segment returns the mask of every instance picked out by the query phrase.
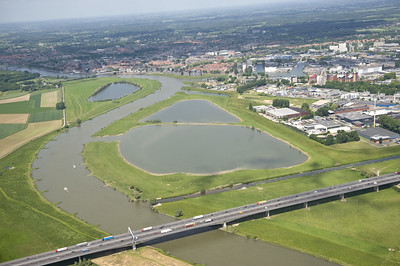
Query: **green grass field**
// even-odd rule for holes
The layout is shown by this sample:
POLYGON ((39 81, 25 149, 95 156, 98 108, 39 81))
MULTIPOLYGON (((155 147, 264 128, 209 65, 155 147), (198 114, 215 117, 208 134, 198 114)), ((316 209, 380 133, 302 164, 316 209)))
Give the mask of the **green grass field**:
MULTIPOLYGON (((400 218, 400 192, 392 188, 380 191, 368 193, 346 198, 345 203, 339 200, 311 206, 309 210, 303 208, 279 214, 272 214, 271 219, 262 218, 244 222, 235 227, 228 227, 228 231, 293 249, 345 265, 400 265, 400 233, 398 229, 400 218), (388 251, 392 248, 396 251, 388 251)), ((382 174, 399 170, 400 160, 386 162, 365 166, 355 169, 348 169, 297 179, 262 185, 244 190, 223 193, 216 195, 209 195, 198 198, 183 200, 179 202, 165 203, 158 207, 158 211, 173 216, 176 209, 182 209, 184 218, 256 202, 323 187, 356 180, 362 177, 361 170, 383 169, 382 174)))
POLYGON ((17 132, 24 129, 27 126, 24 124, 0 124, 0 139, 4 138, 17 132))
POLYGON ((74 123, 79 117, 83 121, 84 121, 118 107, 143 97, 152 93, 157 90, 160 86, 159 82, 146 79, 140 79, 132 78, 128 79, 115 77, 104 77, 100 78, 69 81, 64 83, 65 91, 65 100, 67 121, 74 123), (129 95, 114 101, 89 102, 88 99, 93 93, 103 86, 111 83, 120 82, 130 82, 141 87, 141 89, 129 95))
POLYGON ((52 109, 54 110, 45 111, 47 112, 32 113, 29 118, 29 123, 33 123, 40 122, 56 120, 61 120, 63 116, 63 114, 62 110, 58 110, 52 109))
POLYGON ((31 165, 41 147, 55 135, 54 133, 32 141, 4 158, 0 160, 0 262, 47 251, 85 241, 101 238, 105 233, 62 211, 54 205, 45 200, 41 194, 36 191, 35 186, 31 177, 31 165), (12 167, 12 169, 6 170, 7 167, 12 167))

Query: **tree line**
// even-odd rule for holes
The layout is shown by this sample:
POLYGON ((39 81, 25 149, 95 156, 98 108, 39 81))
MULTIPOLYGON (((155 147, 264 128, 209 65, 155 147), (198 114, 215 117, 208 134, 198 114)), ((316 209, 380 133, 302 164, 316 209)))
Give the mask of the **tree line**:
POLYGON ((338 144, 356 141, 359 141, 360 139, 358 132, 356 131, 345 132, 344 130, 338 130, 335 138, 333 135, 329 134, 326 137, 326 139, 319 138, 316 134, 312 134, 308 137, 311 139, 327 146, 333 145, 334 144, 338 144))
POLYGON ((380 125, 384 128, 386 129, 400 134, 400 121, 392 117, 385 115, 381 115, 379 119, 380 121, 380 125))

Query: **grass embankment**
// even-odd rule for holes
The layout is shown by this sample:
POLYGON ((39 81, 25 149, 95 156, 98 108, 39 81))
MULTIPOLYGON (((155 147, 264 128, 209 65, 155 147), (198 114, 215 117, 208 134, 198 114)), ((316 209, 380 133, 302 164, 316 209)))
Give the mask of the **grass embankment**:
POLYGON ((105 233, 94 227, 87 224, 71 215, 64 213, 54 205, 45 200, 41 194, 36 191, 34 183, 31 177, 32 163, 41 147, 57 134, 53 133, 34 140, 0 160, 0 258, 0 262, 34 254, 85 241, 96 239, 103 237, 105 233))
MULTIPOLYGON (((345 203, 339 200, 312 206, 308 209, 303 208, 280 214, 272 213, 271 219, 262 218, 241 223, 237 226, 228 228, 228 230, 246 237, 255 238, 268 242, 287 247, 306 253, 342 264, 361 265, 400 265, 400 233, 398 229, 400 218, 400 193, 396 190, 391 188, 377 192, 373 192, 346 198, 345 203)), ((183 200, 179 202, 165 203, 157 209, 161 212, 173 216, 176 209, 181 209, 185 218, 268 199, 274 198, 359 179, 364 177, 360 172, 372 173, 378 169, 382 174, 400 170, 400 160, 396 160, 360 167, 355 170, 349 169, 302 178, 301 182, 297 180, 288 180, 276 183, 266 184, 243 190, 183 200)))
POLYGON ((124 161, 118 152, 117 143, 90 143, 86 145, 83 155, 88 169, 98 178, 109 183, 131 197, 134 191, 128 190, 129 186, 139 187, 143 192, 142 197, 147 198, 169 197, 197 192, 203 189, 208 189, 240 183, 246 183, 315 169, 328 167, 376 158, 389 156, 400 152, 400 146, 379 149, 362 142, 347 144, 335 145, 327 147, 309 139, 305 136, 294 131, 282 125, 270 121, 247 109, 248 101, 235 98, 235 93, 230 97, 222 97, 206 95, 190 95, 179 93, 173 97, 141 110, 113 123, 94 135, 96 136, 121 134, 133 127, 144 125, 139 120, 178 101, 186 99, 206 99, 239 117, 243 121, 237 124, 249 127, 253 126, 267 132, 276 137, 284 140, 299 148, 310 156, 310 160, 300 165, 289 168, 253 170, 244 170, 218 175, 197 176, 193 175, 177 174, 161 176, 155 176, 142 172, 124 161))
POLYGON ((159 82, 146 79, 129 78, 129 79, 114 77, 103 77, 101 78, 94 78, 64 82, 63 84, 65 88, 65 100, 67 121, 75 123, 78 118, 84 121, 123 105, 146 96, 157 90, 160 86, 159 82), (96 92, 100 88, 108 84, 116 83, 119 82, 128 82, 141 87, 141 89, 129 95, 116 100, 110 101, 89 102, 88 98, 96 92))

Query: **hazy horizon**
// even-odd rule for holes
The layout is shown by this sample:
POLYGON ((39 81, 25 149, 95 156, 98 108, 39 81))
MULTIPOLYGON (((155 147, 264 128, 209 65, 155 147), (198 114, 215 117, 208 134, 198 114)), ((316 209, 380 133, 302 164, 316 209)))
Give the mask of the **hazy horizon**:
POLYGON ((93 18, 117 16, 138 15, 142 14, 159 13, 200 10, 211 9, 220 10, 232 8, 258 5, 279 4, 306 2, 309 3, 317 2, 319 3, 323 2, 332 3, 333 1, 324 0, 320 1, 314 0, 303 0, 299 1, 293 0, 247 0, 244 4, 243 0, 222 0, 218 1, 210 0, 197 1, 181 0, 151 0, 146 2, 135 0, 116 0, 112 1, 106 0, 71 0, 67 1, 53 0, 0 0, 1 9, 0 10, 0 24, 8 23, 29 22, 57 20, 93 18))

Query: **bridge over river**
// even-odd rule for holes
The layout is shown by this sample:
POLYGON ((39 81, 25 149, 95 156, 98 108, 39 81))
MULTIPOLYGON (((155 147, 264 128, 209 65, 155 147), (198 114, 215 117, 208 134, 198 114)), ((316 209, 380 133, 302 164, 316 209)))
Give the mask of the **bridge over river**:
POLYGON ((133 232, 129 227, 129 232, 92 241, 82 243, 72 246, 60 248, 56 250, 2 263, 1 262, 0 266, 9 265, 41 265, 55 263, 78 258, 86 255, 99 253, 111 250, 115 250, 128 247, 132 247, 135 249, 137 245, 142 245, 154 241, 166 241, 170 237, 184 236, 190 232, 195 233, 200 232, 208 227, 219 227, 224 226, 228 223, 256 215, 264 215, 268 217, 271 213, 281 210, 285 208, 302 206, 308 207, 310 202, 326 199, 342 199, 348 194, 360 192, 379 191, 380 187, 400 183, 400 172, 393 174, 383 175, 319 189, 291 195, 266 201, 262 201, 212 213, 200 215, 187 219, 180 220, 155 226, 150 226, 133 232))

